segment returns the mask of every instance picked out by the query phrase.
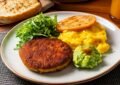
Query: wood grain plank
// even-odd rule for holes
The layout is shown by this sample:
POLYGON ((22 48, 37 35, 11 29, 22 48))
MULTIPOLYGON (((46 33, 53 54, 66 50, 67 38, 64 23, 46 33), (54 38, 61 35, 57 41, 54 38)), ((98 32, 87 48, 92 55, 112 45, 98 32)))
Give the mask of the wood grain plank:
POLYGON ((62 3, 56 2, 56 6, 58 10, 67 10, 80 11, 94 12, 108 13, 109 13, 111 4, 111 0, 90 0, 92 1, 81 3, 73 3, 75 4, 71 3, 73 4, 69 3, 70 4, 66 3, 62 3))

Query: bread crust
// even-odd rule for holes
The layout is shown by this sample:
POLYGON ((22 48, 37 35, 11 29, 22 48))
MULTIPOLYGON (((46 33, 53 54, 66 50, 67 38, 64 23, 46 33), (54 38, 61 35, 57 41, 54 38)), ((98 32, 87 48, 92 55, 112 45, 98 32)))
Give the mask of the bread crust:
POLYGON ((61 21, 57 24, 57 29, 62 32, 62 31, 66 30, 75 31, 79 31, 85 28, 87 28, 91 26, 96 22, 96 18, 94 16, 86 15, 75 15, 77 16, 72 16, 65 19, 61 21))
POLYGON ((20 13, 17 13, 10 15, 5 16, 7 15, 0 15, 0 25, 10 24, 16 22, 30 17, 35 15, 36 14, 41 10, 42 6, 40 2, 39 2, 35 4, 25 10, 20 13))

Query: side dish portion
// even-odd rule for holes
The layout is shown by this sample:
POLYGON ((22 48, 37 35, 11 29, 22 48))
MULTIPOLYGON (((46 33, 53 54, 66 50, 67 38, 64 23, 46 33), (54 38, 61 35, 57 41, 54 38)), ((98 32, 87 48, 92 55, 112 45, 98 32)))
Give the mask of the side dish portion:
POLYGON ((65 19, 61 21, 57 24, 57 29, 60 31, 68 30, 69 31, 79 31, 83 29, 88 28, 95 23, 96 19, 94 16, 91 16, 87 15, 89 16, 85 15, 87 16, 75 15, 77 16, 72 16, 65 19))
POLYGON ((22 46, 23 44, 32 39, 35 37, 57 37, 59 34, 60 33, 56 30, 57 18, 55 15, 54 18, 52 18, 48 16, 46 16, 41 13, 41 14, 38 15, 32 18, 26 22, 17 30, 16 37, 18 37, 20 40, 18 44, 17 45, 18 48, 22 46))
POLYGON ((65 30, 60 34, 58 38, 65 42, 71 46, 73 50, 79 45, 94 45, 96 48, 100 53, 104 53, 108 51, 110 47, 110 46, 107 42, 107 36, 105 28, 98 23, 96 21, 96 23, 87 29, 88 28, 81 30, 83 31, 69 31, 65 30))
POLYGON ((74 51, 73 55, 73 59, 74 65, 78 68, 94 68, 95 67, 102 62, 102 56, 94 46, 77 46, 74 51))

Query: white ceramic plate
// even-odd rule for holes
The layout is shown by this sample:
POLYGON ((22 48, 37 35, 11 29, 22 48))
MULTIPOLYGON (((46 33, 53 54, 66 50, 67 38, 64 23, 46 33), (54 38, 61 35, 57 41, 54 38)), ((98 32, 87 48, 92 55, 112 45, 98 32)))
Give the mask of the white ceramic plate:
MULTIPOLYGON (((18 43, 18 39, 15 37, 16 33, 16 31, 19 27, 21 25, 25 22, 26 21, 24 21, 13 28, 6 36, 3 40, 1 46, 1 56, 3 61, 8 68, 14 73, 20 77, 21 77, 27 80, 38 83, 42 83, 57 84, 75 83, 81 83, 93 80, 100 77, 101 76, 109 72, 119 64, 120 58, 120 39, 118 37, 120 36, 120 32, 118 27, 112 23, 105 19, 101 17, 94 15, 97 19, 98 22, 102 25, 106 27, 107 32, 108 36, 108 40, 111 46, 112 52, 108 54, 105 55, 104 60, 102 64, 96 68, 91 70, 81 69, 79 70, 74 67, 71 65, 65 69, 61 71, 53 73, 45 74, 39 74, 31 71, 27 69, 25 65, 22 62, 19 56, 18 51, 14 50, 15 46, 16 48, 16 43, 18 43)), ((46 15, 52 16, 56 14, 58 17, 58 21, 73 15, 89 15, 88 13, 78 12, 74 12, 68 11, 70 12, 63 11, 61 12, 55 12, 47 13, 46 15)), ((94 14, 89 14, 92 15, 94 14)))

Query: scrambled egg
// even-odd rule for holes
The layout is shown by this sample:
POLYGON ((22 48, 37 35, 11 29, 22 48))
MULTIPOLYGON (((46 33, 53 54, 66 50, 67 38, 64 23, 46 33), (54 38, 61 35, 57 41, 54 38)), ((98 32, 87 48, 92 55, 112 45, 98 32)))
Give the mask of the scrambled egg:
POLYGON ((78 32, 79 31, 68 31, 66 30, 64 31, 59 35, 58 39, 60 39, 70 45, 73 50, 79 45, 94 45, 96 48, 100 53, 104 53, 108 51, 110 47, 110 46, 107 42, 107 37, 106 33, 105 28, 98 23, 96 23, 90 28, 88 28, 78 32))

